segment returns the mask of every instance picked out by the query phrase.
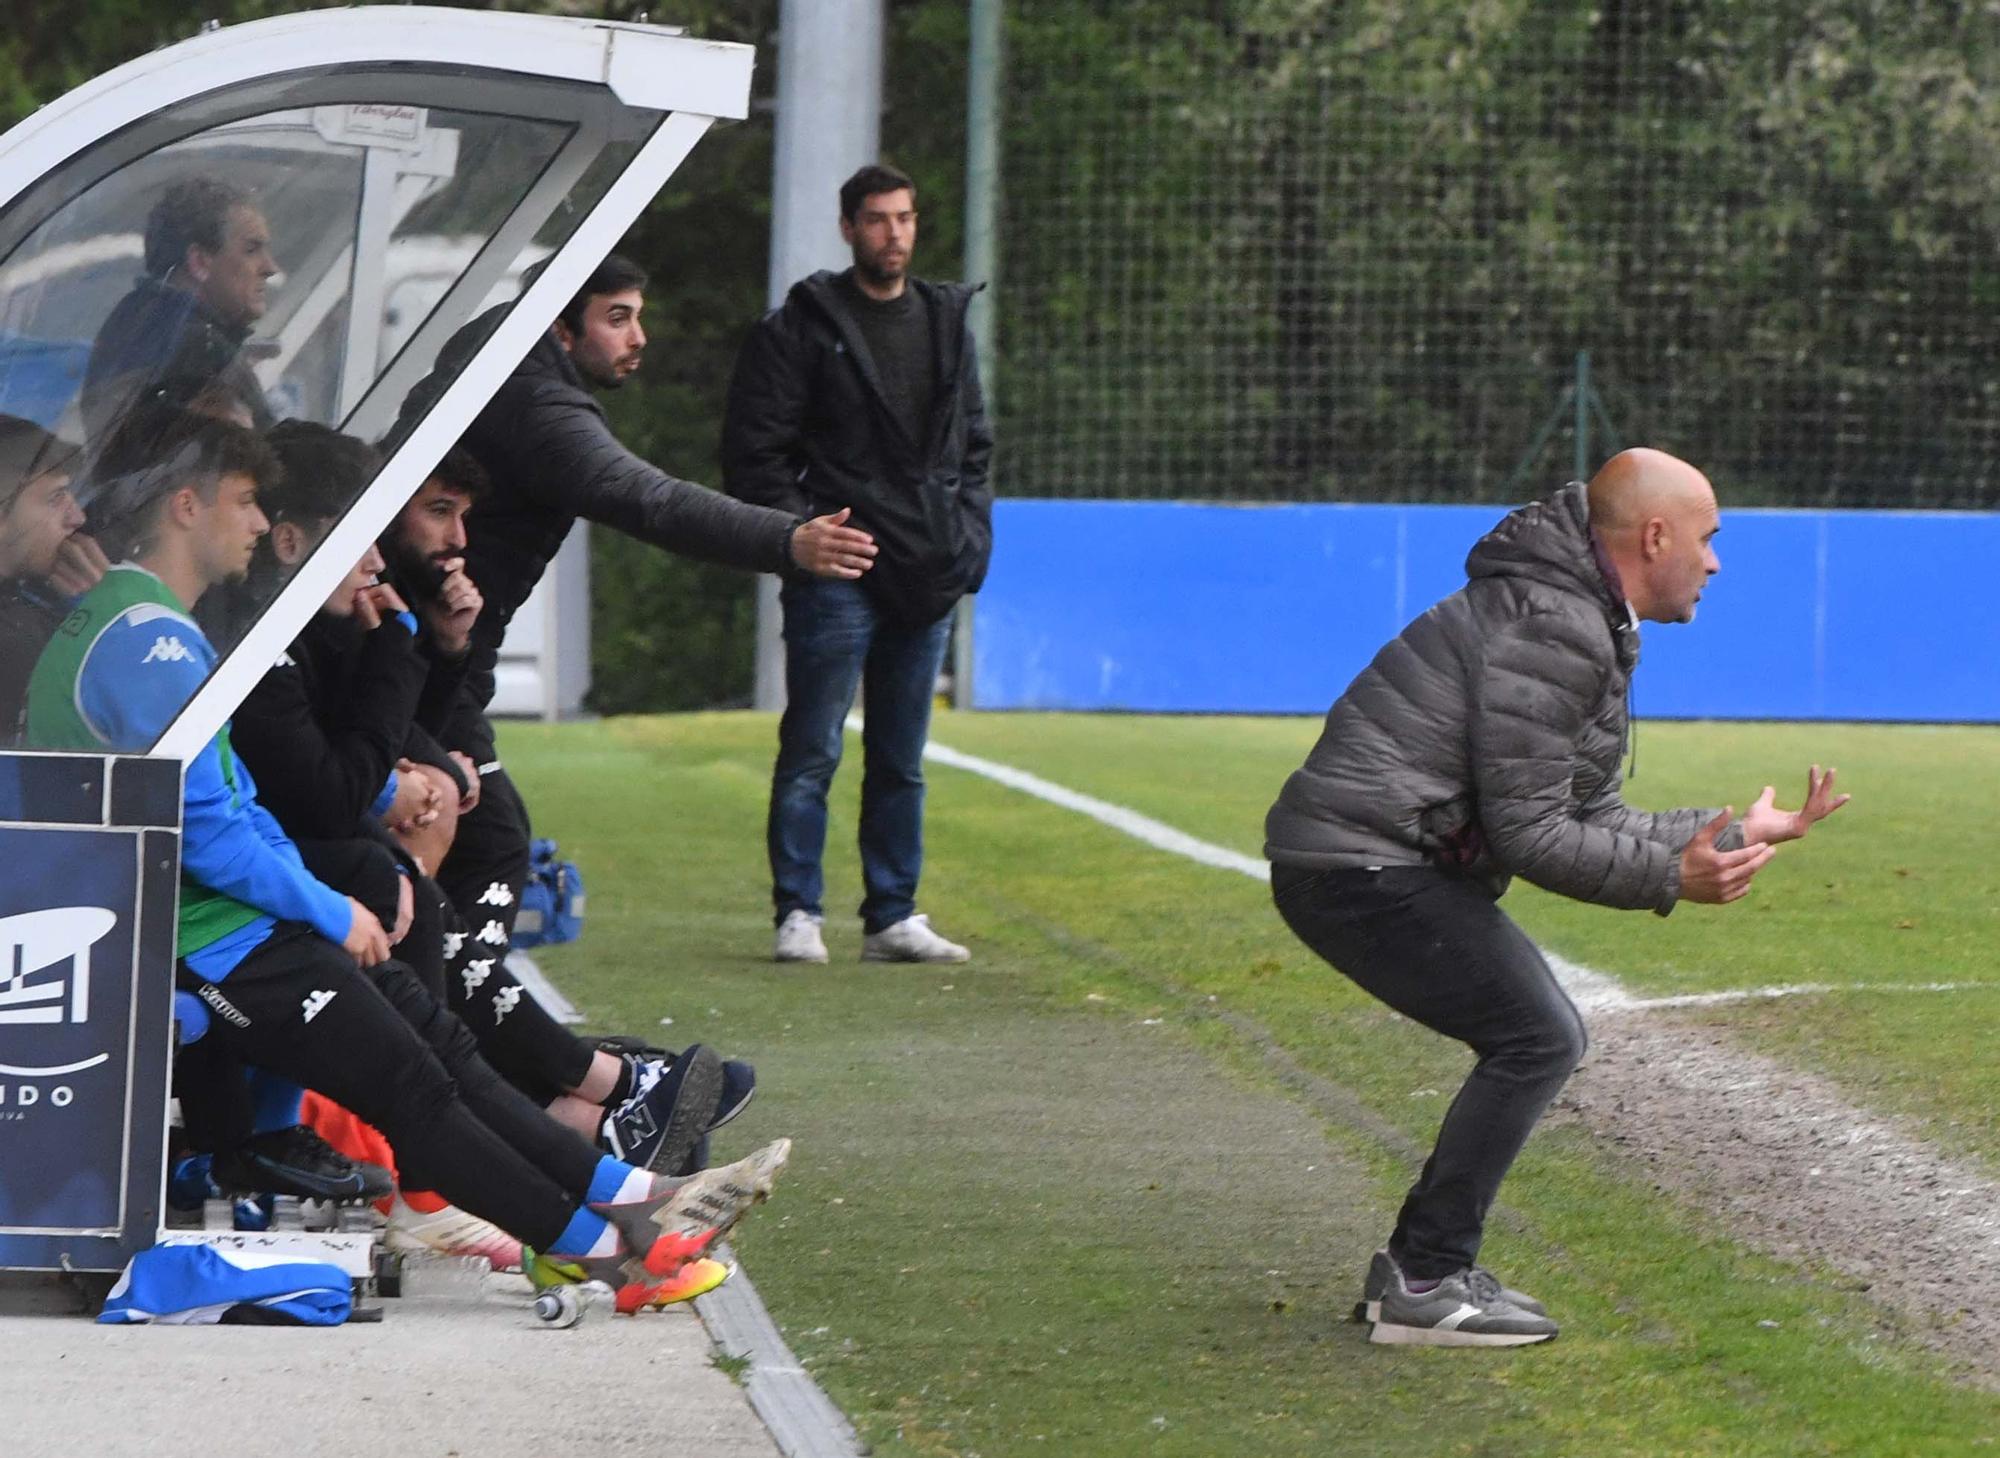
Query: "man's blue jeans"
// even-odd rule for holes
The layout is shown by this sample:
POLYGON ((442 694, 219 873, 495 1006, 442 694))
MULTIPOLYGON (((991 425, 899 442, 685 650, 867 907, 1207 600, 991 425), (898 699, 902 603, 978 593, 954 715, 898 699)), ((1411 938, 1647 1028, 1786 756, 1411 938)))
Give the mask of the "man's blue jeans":
POLYGON ((922 861, 922 825, 925 791, 922 763, 936 683, 950 631, 951 615, 923 628, 908 628, 883 615, 858 581, 816 579, 785 583, 782 592, 788 706, 781 720, 767 831, 776 921, 797 909, 821 916, 828 791, 842 754, 844 722, 860 686, 865 692, 864 764, 858 841, 866 896, 860 908, 865 932, 875 933, 913 914, 922 861))

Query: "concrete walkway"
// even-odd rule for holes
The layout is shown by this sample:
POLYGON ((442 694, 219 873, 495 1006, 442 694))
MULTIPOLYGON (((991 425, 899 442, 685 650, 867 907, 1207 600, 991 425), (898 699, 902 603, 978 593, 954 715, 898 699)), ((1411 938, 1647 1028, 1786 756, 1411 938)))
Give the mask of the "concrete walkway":
POLYGON ((16 1275, 0 1291, 0 1450, 10 1458, 217 1458, 229 1452, 275 1452, 290 1458, 556 1458, 644 1453, 651 1458, 778 1458, 779 1451, 736 1383, 712 1363, 709 1335, 686 1304, 632 1318, 605 1316, 566 1330, 546 1328, 530 1312, 527 1284, 518 1277, 491 1276, 478 1299, 416 1296, 384 1301, 385 1321, 330 1329, 104 1327, 66 1311, 66 1296, 43 1282, 16 1275))

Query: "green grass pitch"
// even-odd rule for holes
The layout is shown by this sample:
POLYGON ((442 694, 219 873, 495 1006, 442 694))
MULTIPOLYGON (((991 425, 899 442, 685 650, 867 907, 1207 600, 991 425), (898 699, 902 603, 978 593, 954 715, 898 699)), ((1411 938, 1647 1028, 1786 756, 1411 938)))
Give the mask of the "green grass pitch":
MULTIPOLYGON (((1368 1252, 1381 1237, 1467 1056, 1364 999, 1293 943, 1250 878, 1195 865, 971 774, 932 768, 924 909, 977 954, 966 968, 860 965, 852 765, 836 784, 828 861, 830 967, 774 967, 761 833, 775 725, 767 715, 707 715, 507 728, 503 746, 537 819, 585 869, 591 912, 584 939, 541 960, 596 1026, 713 1043, 759 1063, 760 1096, 719 1155, 789 1132, 799 1148, 779 1195, 740 1234, 745 1261, 795 1350, 880 1454, 1932 1454, 1986 1451, 2000 1428, 2000 1401, 1906 1340, 1897 1322, 1841 1281, 1764 1258, 1706 1212, 1660 1196, 1629 1159, 1571 1125, 1539 1133, 1502 1195, 1485 1258, 1566 1322, 1552 1347, 1495 1353, 1373 1349, 1346 1319, 1368 1252)), ((1808 761, 1836 764, 1855 802, 1768 868, 1747 902, 1659 918, 1580 907, 1517 888, 1508 906, 1545 944, 1650 996, 1814 981, 1860 989, 1705 1011, 1751 1046, 1830 1076, 1856 1101, 1975 1161, 2000 1159, 1990 1033, 2000 1002, 1991 929, 2000 900, 1998 735, 1973 729, 1643 724, 1637 803, 1747 803, 1767 780, 1796 803, 1808 761), (1943 980, 1992 985, 1937 995, 1883 991, 1943 980)), ((942 714, 933 736, 1255 855, 1264 808, 1316 733, 1317 721, 942 714)))

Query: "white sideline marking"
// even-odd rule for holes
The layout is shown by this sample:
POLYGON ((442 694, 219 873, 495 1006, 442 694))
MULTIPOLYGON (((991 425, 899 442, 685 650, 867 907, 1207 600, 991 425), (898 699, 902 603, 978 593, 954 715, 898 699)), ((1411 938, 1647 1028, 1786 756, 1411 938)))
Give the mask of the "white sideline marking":
POLYGON ((565 1025, 580 1025, 585 1019, 575 1007, 550 981, 533 960, 524 951, 510 950, 504 962, 506 967, 555 1021, 565 1025))
MULTIPOLYGON (((1270 878, 1270 863, 1195 837, 1134 810, 1081 793, 1012 766, 971 755, 935 742, 925 745, 924 758, 973 773, 1080 814, 1149 845, 1219 869, 1233 871, 1267 883, 1270 878)), ((2000 984, 1975 981, 1916 984, 1852 983, 1807 983, 1648 998, 1636 997, 1610 976, 1542 948, 1543 954, 1556 978, 1581 1011, 1611 1014, 1673 1008, 1710 1006, 1842 992, 1951 992, 1992 988, 2000 984)), ((850 732, 859 732, 863 722, 859 715, 850 715, 845 723, 850 732)))

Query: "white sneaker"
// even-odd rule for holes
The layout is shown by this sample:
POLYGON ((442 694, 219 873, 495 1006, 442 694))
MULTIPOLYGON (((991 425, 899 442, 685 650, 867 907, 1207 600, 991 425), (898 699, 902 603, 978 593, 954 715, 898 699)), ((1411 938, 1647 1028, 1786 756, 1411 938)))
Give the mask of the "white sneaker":
POLYGON ((862 957, 864 961, 926 963, 964 963, 971 957, 968 949, 945 938, 932 930, 927 915, 915 914, 874 933, 864 935, 862 957))
POLYGON ((407 1204, 399 1191, 392 1202, 384 1235, 385 1244, 390 1251, 409 1253, 433 1253, 457 1256, 486 1256, 494 1270, 514 1270, 522 1267, 521 1243, 493 1224, 453 1205, 445 1204, 433 1212, 420 1211, 407 1204))
POLYGON ((828 955, 821 933, 821 919, 801 909, 790 911, 776 930, 773 960, 779 962, 827 963, 828 955))

